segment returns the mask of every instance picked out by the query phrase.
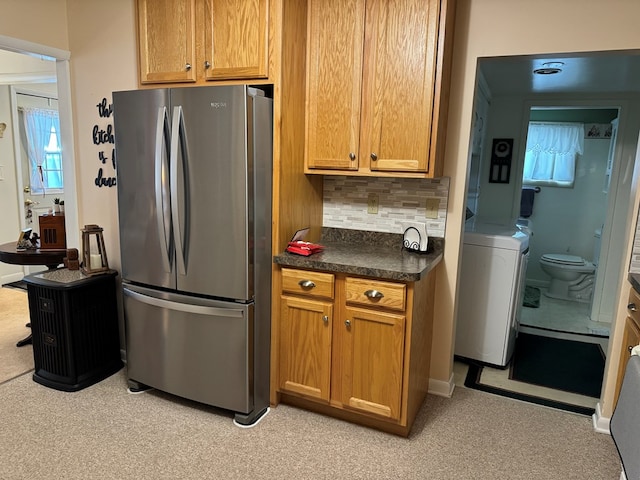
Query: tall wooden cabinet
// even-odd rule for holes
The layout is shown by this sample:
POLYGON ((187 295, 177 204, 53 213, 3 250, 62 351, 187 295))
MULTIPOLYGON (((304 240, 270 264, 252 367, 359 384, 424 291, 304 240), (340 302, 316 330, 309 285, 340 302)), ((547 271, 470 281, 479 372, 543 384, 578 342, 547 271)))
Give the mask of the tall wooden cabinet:
POLYGON ((428 389, 433 299, 433 274, 418 282, 404 283, 316 271, 281 268, 282 285, 280 316, 273 320, 278 362, 273 371, 277 377, 277 389, 287 402, 406 436, 428 389))
POLYGON ((443 135, 438 130, 446 119, 447 88, 450 66, 449 47, 452 13, 451 2, 436 0, 406 0, 390 2, 385 0, 309 0, 308 21, 306 142, 305 158, 307 173, 376 175, 397 175, 431 177, 440 175, 442 166, 437 162, 439 155, 435 150, 435 140, 443 135))
POLYGON ((137 0, 140 79, 140 84, 163 83, 204 82, 214 80, 267 78, 268 74, 269 24, 269 0, 137 0))

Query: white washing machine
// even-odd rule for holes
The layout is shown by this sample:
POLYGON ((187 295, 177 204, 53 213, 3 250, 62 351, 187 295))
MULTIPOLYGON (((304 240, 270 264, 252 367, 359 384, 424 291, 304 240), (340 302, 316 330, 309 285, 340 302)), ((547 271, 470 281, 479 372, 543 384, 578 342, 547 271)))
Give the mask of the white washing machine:
POLYGON ((513 353, 522 306, 529 249, 529 236, 514 225, 512 226, 478 222, 471 219, 466 223, 461 264, 456 333, 455 355, 499 367, 507 366, 513 353))

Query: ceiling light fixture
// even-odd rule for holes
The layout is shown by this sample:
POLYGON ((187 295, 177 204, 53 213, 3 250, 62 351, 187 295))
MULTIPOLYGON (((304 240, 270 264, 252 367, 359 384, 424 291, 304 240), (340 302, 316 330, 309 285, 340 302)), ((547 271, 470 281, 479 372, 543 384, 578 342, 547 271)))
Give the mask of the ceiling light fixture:
POLYGON ((549 75, 556 74, 562 72, 562 68, 561 67, 565 64, 562 62, 547 62, 542 64, 542 66, 533 70, 533 74, 544 75, 549 75))

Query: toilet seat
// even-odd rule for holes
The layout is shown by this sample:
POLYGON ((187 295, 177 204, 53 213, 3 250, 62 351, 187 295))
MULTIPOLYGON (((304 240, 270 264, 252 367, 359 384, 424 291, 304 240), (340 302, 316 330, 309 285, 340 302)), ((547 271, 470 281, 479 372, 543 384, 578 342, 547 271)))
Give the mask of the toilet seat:
POLYGON ((564 265, 578 267, 587 265, 587 262, 581 257, 572 255, 560 254, 543 254, 541 259, 553 264, 564 265))

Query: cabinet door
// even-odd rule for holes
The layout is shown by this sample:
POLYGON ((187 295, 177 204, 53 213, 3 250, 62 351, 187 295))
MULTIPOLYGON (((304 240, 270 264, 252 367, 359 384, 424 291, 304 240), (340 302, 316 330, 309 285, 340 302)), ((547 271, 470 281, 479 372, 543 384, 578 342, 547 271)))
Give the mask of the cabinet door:
POLYGON ((140 78, 140 83, 196 82, 195 25, 195 0, 137 0, 138 14, 138 31, 140 78))
POLYGON ((626 317, 625 326, 623 333, 623 338, 620 353, 620 360, 618 368, 614 405, 617 403, 620 390, 624 376, 626 365, 630 355, 630 349, 640 344, 640 331, 635 322, 631 317, 626 317))
POLYGON ((364 0, 310 0, 308 4, 308 48, 307 71, 306 162, 307 169, 331 169, 358 170, 361 88, 362 57, 364 26, 364 0))
POLYGON ((331 303, 293 297, 281 296, 281 307, 280 330, 279 334, 280 348, 279 389, 327 401, 329 401, 331 365, 331 339, 333 307, 331 303))
POLYGON ((205 0, 205 37, 204 48, 205 52, 204 65, 205 78, 209 80, 243 78, 267 78, 268 71, 268 0, 205 0))
POLYGON ((367 0, 364 55, 361 143, 361 158, 366 158, 371 170, 388 171, 427 172, 428 166, 435 77, 439 0, 407 0, 391 2, 387 0, 367 0))
POLYGON ((347 407, 393 419, 399 419, 401 410, 404 346, 405 317, 401 315, 356 308, 345 307, 345 324, 340 326, 343 330, 344 335, 342 343, 342 403, 347 407))

